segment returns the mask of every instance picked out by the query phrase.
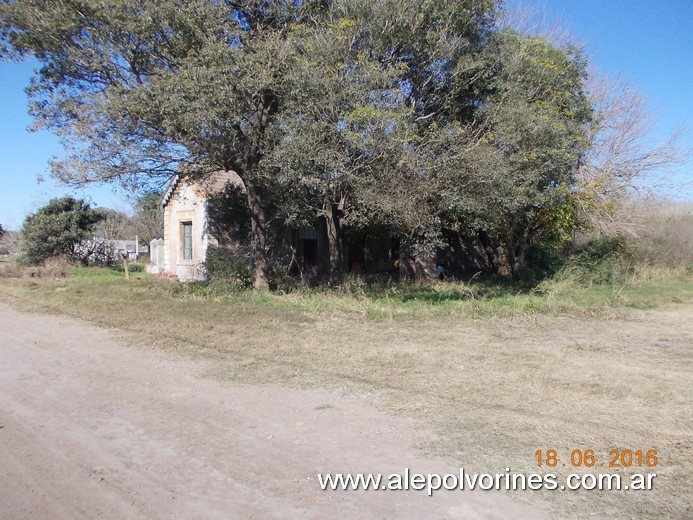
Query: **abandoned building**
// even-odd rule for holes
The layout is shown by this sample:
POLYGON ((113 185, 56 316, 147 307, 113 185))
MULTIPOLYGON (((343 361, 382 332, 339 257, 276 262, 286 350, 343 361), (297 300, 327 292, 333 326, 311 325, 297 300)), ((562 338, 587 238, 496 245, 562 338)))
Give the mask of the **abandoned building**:
MULTIPOLYGON (((230 254, 244 243, 248 244, 249 222, 244 199, 244 183, 234 171, 219 171, 202 180, 188 180, 178 175, 172 179, 162 198, 164 225, 163 238, 150 242, 150 272, 184 281, 206 279, 205 264, 210 250, 221 250, 230 254)), ((341 245, 344 270, 350 274, 375 273, 405 274, 411 276, 430 276, 435 270, 435 261, 422 262, 405 256, 400 257, 399 242, 388 237, 344 234, 341 245)), ((296 229, 287 228, 275 231, 274 253, 279 255, 289 272, 306 280, 314 279, 329 271, 326 227, 323 220, 317 218, 313 226, 296 229)))

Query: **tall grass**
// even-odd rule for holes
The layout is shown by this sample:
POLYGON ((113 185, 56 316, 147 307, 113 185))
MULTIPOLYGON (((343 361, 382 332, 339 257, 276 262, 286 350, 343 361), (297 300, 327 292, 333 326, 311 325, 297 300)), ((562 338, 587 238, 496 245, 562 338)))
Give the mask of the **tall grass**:
POLYGON ((46 260, 43 264, 36 266, 30 266, 22 262, 20 258, 14 258, 9 261, 0 264, 0 278, 42 278, 46 279, 65 278, 72 276, 75 272, 76 264, 68 259, 61 257, 56 257, 46 260))
POLYGON ((635 243, 639 246, 636 251, 641 262, 669 267, 693 267, 693 203, 666 201, 660 203, 642 215, 640 219, 641 225, 640 240, 635 243))

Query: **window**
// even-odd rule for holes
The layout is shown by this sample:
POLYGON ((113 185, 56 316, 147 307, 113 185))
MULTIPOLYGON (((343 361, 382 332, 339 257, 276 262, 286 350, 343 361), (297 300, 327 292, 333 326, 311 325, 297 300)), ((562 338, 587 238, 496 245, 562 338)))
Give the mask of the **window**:
POLYGON ((183 260, 193 260, 193 251, 192 228, 192 222, 182 222, 181 225, 182 247, 183 256, 183 260))

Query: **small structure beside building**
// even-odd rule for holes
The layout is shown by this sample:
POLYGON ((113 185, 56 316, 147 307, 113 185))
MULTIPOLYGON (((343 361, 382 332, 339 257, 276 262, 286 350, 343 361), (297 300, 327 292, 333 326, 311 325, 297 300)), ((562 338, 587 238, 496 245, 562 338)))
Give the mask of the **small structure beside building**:
POLYGON ((158 238, 151 241, 150 240, 149 249, 150 262, 146 269, 147 272, 153 274, 160 275, 164 273, 165 251, 165 244, 163 238, 158 238))

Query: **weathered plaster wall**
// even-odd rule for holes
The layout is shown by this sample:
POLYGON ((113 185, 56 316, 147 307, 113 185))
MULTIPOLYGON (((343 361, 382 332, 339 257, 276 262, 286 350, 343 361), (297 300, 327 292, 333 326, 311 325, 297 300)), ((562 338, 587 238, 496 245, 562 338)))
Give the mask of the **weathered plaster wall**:
POLYGON ((206 231, 206 202, 195 187, 182 182, 164 209, 165 228, 164 239, 166 244, 165 255, 165 272, 177 275, 180 280, 193 280, 205 278, 201 264, 205 259, 206 250, 209 242, 206 231), (183 260, 182 222, 192 222, 192 260, 183 260))

